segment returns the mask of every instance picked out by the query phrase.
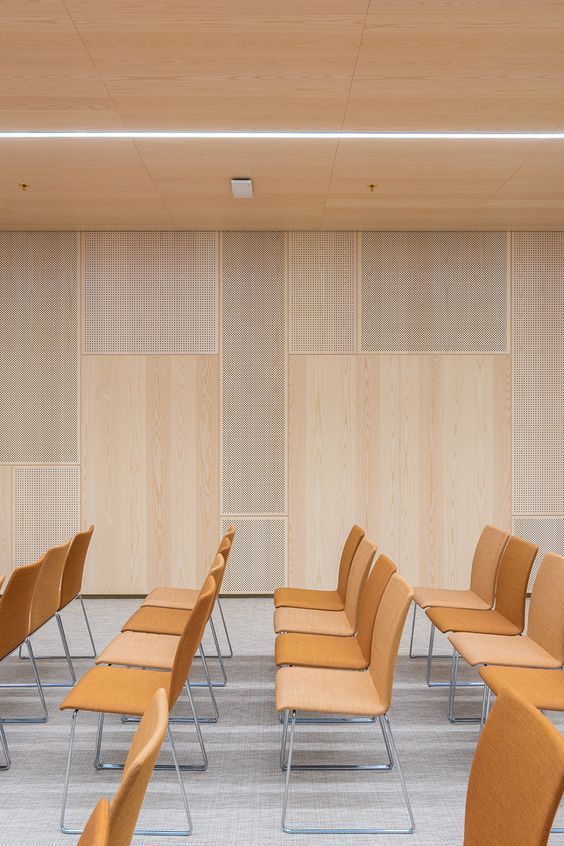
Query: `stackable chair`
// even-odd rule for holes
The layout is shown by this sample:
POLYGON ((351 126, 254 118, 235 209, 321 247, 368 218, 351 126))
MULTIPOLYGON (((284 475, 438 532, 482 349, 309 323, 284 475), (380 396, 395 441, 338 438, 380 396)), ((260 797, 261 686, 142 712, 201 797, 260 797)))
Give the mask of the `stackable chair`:
MULTIPOLYGON (((431 623, 427 672, 427 684, 432 687, 437 686, 450 687, 450 682, 431 682, 431 673, 435 627, 442 632, 469 632, 505 635, 520 635, 524 627, 526 594, 529 575, 538 550, 536 545, 515 536, 511 536, 504 549, 499 566, 494 609, 480 610, 432 607, 425 612, 431 623)), ((480 682, 460 682, 458 686, 474 686, 480 682)))
POLYGON ((284 632, 294 632, 310 634, 330 635, 344 637, 352 637, 357 629, 359 600, 376 551, 376 546, 364 537, 359 544, 353 558, 347 583, 344 609, 339 611, 330 611, 315 609, 284 607, 276 608, 274 615, 274 629, 277 634, 284 632))
POLYGON ((355 553, 365 534, 364 530, 355 524, 351 529, 344 545, 341 556, 338 574, 337 590, 329 591, 284 587, 274 590, 274 603, 276 608, 283 607, 301 608, 334 611, 343 611, 345 607, 346 589, 350 571, 355 553))
POLYGON ((464 846, 546 846, 554 817, 564 789, 564 740, 552 724, 531 705, 508 690, 502 690, 496 702, 476 749, 468 783, 465 821, 464 846))
MULTIPOLYGON (((159 634, 127 630, 120 633, 102 652, 95 660, 96 665, 104 664, 134 667, 143 667, 147 669, 171 671, 180 637, 175 635, 159 634)), ((213 710, 212 717, 198 717, 199 722, 214 723, 219 720, 219 712, 213 689, 205 654, 200 643, 199 649, 213 710)), ((221 554, 217 554, 208 575, 213 577, 215 584, 215 593, 211 608, 212 614, 225 571, 225 560, 221 554)), ((173 722, 192 722, 191 718, 179 717, 170 717, 173 722)), ((185 625, 190 621, 188 616, 185 625)), ((188 680, 187 684, 194 684, 188 680)))
MULTIPOLYGON (((36 563, 16 568, 8 580, 5 591, 0 599, 0 660, 4 659, 28 639, 30 631, 30 617, 33 595, 43 562, 43 557, 36 563)), ((31 645, 28 642, 28 646, 35 682, 42 706, 43 716, 39 718, 0 719, 0 742, 4 754, 5 762, 0 768, 7 771, 11 764, 10 754, 4 730, 3 723, 14 722, 20 723, 37 722, 45 722, 47 718, 47 709, 31 645)))
MULTIPOLYGON (((487 696, 491 698, 491 692, 496 696, 505 688, 516 694, 540 710, 547 711, 564 712, 564 672, 544 669, 498 666, 484 666, 479 669, 480 676, 490 692, 487 696)), ((487 716, 487 711, 483 716, 484 721, 487 716)))
MULTIPOLYGON (((201 771, 207 769, 207 756, 190 689, 186 683, 195 653, 200 643, 208 620, 217 586, 212 576, 207 576, 197 601, 178 644, 171 672, 167 672, 112 666, 97 666, 86 673, 69 693, 61 705, 61 710, 72 710, 72 718, 61 817, 61 830, 68 833, 81 833, 66 827, 65 815, 77 718, 79 711, 90 711, 99 713, 98 729, 94 762, 96 769, 128 770, 132 760, 129 756, 125 764, 101 763, 101 752, 105 714, 143 716, 157 691, 162 687, 166 693, 168 714, 172 710, 183 688, 187 691, 190 707, 203 760, 201 764, 180 764, 177 759, 170 724, 168 730, 175 770, 188 823, 188 829, 176 831, 170 829, 146 830, 144 834, 184 836, 191 833, 192 827, 185 791, 180 770, 201 771)), ((160 764, 155 769, 171 769, 170 765, 160 764)))
MULTIPOLYGON (((178 609, 188 611, 193 609, 199 590, 169 587, 157 587, 150 592, 143 602, 142 606, 160 607, 178 609)), ((219 594, 218 594, 216 602, 228 648, 228 653, 217 653, 223 658, 233 658, 233 650, 219 594)), ((218 553, 223 555, 227 564, 228 555, 236 533, 236 527, 232 525, 227 528, 224 538, 229 538, 230 544, 229 548, 218 548, 218 553)), ((213 631, 215 644, 218 640, 212 616, 210 620, 210 627, 213 631)))
POLYGON ((108 800, 104 798, 98 802, 88 820, 83 833, 78 842, 78 846, 110 846, 110 805, 108 800))
MULTIPOLYGON (((561 670, 564 660, 564 557, 549 552, 544 558, 537 574, 531 596, 529 612, 527 634, 523 636, 513 636, 460 632, 450 635, 449 640, 453 648, 453 653, 449 710, 449 718, 453 718, 453 712, 459 661, 461 656, 472 668, 481 665, 501 665, 507 667, 524 667, 551 670, 561 670)), ((484 692, 482 722, 489 706, 490 688, 486 686, 484 692)))
MULTIPOLYGON (((129 846, 135 834, 142 834, 147 832, 135 828, 153 770, 165 736, 168 731, 168 701, 166 691, 162 688, 157 690, 150 701, 133 738, 125 763, 121 782, 109 806, 108 824, 109 836, 108 842, 113 846, 129 846)), ((169 732, 169 741, 175 759, 175 747, 169 732)), ((83 837, 87 834, 90 823, 90 819, 84 830, 83 837)), ((185 809, 189 817, 189 811, 185 803, 185 809)))
POLYGON ((414 600, 409 654, 411 658, 429 656, 414 656, 413 645, 417 608, 425 610, 431 607, 462 608, 477 610, 487 610, 492 608, 494 601, 496 580, 501 556, 509 538, 509 533, 487 524, 482 531, 476 546, 472 562, 470 588, 463 590, 422 587, 414 587, 414 600))
MULTIPOLYGON (((135 632, 173 636, 177 637, 181 635, 187 622, 190 617, 191 611, 187 609, 142 605, 126 622, 122 628, 122 632, 135 632)), ((227 683, 227 677, 219 643, 213 621, 210 616, 209 624, 216 650, 216 656, 218 660, 221 673, 221 680, 211 682, 213 687, 224 687, 227 683)), ((221 540, 216 555, 221 555, 225 565, 230 551, 235 530, 231 527, 221 540)), ((225 567, 224 566, 218 586, 218 596, 221 588, 225 567)), ((202 686, 208 683, 193 683, 193 686, 202 686)), ((200 654, 204 655, 203 646, 200 654)))
POLYGON ((282 829, 290 833, 359 833, 411 833, 415 827, 408 795, 390 725, 388 713, 391 705, 394 673, 401 634, 412 597, 412 588, 395 572, 389 579, 376 613, 372 638, 370 666, 366 672, 302 667, 284 667, 278 670, 276 678, 276 709, 285 715, 281 749, 280 764, 286 775, 282 815, 282 829), (399 828, 338 829, 334 828, 294 827, 286 823, 291 769, 391 770, 394 765, 397 769, 409 818, 409 825, 399 828), (297 766, 292 763, 297 711, 313 712, 330 715, 343 714, 359 717, 377 717, 384 739, 388 755, 388 762, 384 764, 362 765, 346 764, 333 766, 312 764, 297 766))

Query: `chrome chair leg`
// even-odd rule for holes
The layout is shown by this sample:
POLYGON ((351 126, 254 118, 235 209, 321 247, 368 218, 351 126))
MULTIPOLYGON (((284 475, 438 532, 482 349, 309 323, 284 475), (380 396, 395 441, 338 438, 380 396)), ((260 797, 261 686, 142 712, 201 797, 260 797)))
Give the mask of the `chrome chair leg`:
MULTIPOLYGON (((79 655, 72 656, 73 658, 78 659, 95 658, 97 654, 88 617, 82 596, 79 595, 74 598, 80 601, 86 625, 93 651, 91 654, 79 655)), ((67 658, 67 654, 60 655, 55 654, 51 655, 45 655, 35 656, 36 660, 51 660, 67 658)), ((23 660, 27 660, 27 656, 22 653, 22 649, 20 645, 19 654, 19 658, 23 660)), ((59 612, 58 612, 60 620, 60 629, 62 628, 64 633, 63 622, 59 612)))
MULTIPOLYGON (((207 653, 206 658, 218 658, 222 679, 221 681, 212 681, 211 684, 213 688, 222 688, 226 686, 227 682, 227 678, 223 661, 223 657, 221 653, 214 623, 211 616, 209 620, 210 628, 216 649, 216 653, 207 653)), ((191 682, 192 687, 203 687, 207 686, 207 682, 191 682)), ((201 654, 203 654, 203 646, 201 643, 201 654)))
POLYGON ((88 656, 80 656, 83 657, 89 657, 96 658, 97 652, 91 628, 85 605, 82 594, 77 595, 82 608, 84 618, 90 641, 92 648, 92 655, 88 656))
MULTIPOLYGON (((42 682, 42 688, 64 688, 73 687, 76 682, 76 676, 63 625, 59 612, 57 612, 54 616, 57 623, 60 637, 64 652, 63 656, 34 656, 35 661, 42 660, 63 658, 66 660, 70 676, 70 681, 60 682, 42 682)), ((19 648, 18 652, 20 660, 25 660, 29 659, 29 653, 27 657, 23 652, 23 643, 19 648)), ((34 687, 35 683, 18 684, 19 687, 34 687)))
POLYGON ((25 642, 29 655, 34 678, 34 683, 1 683, 0 689, 7 688, 11 688, 15 689, 36 687, 38 692, 42 708, 43 716, 36 718, 3 718, 4 724, 33 724, 46 723, 48 719, 48 712, 41 681, 39 675, 37 665, 29 637, 25 642))
MULTIPOLYGON (((404 777, 387 714, 379 717, 380 726, 383 734, 386 739, 386 747, 389 751, 391 764, 395 762, 398 772, 403 796, 409 817, 409 826, 398 828, 325 828, 303 827, 290 827, 286 822, 291 771, 299 767, 292 766, 293 750, 296 721, 296 712, 292 710, 292 715, 289 727, 289 745, 286 772, 281 824, 282 830, 287 833, 316 834, 408 834, 413 833, 415 826, 414 818, 404 777)), ((286 737, 288 733, 289 711, 285 711, 283 741, 286 746, 286 737)))
POLYGON ((416 618, 417 610, 418 607, 416 602, 413 600, 413 608, 412 621, 410 642, 409 653, 409 658, 428 658, 428 654, 417 655, 413 654, 413 650, 414 634, 416 618))
MULTIPOLYGON (((173 836, 177 837, 190 835, 194 831, 184 784, 173 738, 169 727, 167 727, 167 737, 170 744, 173 763, 171 768, 175 770, 180 790, 182 802, 188 825, 187 829, 182 830, 166 829, 135 829, 134 835, 163 836, 173 836)), ((65 820, 69 786, 72 757, 78 711, 73 711, 64 783, 60 822, 60 829, 63 833, 75 835, 82 835, 83 829, 67 827, 65 820)), ((101 742, 101 736, 103 724, 103 714, 100 714, 97 737, 97 750, 101 742)))
MULTIPOLYGON (((449 688, 450 692, 451 685, 451 681, 439 682, 435 681, 431 681, 431 673, 433 656, 435 632, 436 627, 432 623, 429 641, 429 648, 427 658, 427 668, 426 683, 429 688, 449 688)), ((467 681, 457 681, 456 686, 460 688, 463 687, 481 687, 481 682, 467 681)), ((438 657, 449 657, 447 656, 435 656, 438 657)))
POLYGON ((3 722, 0 718, 0 744, 2 748, 5 759, 5 764, 0 765, 0 770, 8 770, 11 765, 11 761, 9 749, 5 732, 3 726, 3 722))
MULTIPOLYGON (((393 766, 393 760, 392 753, 388 737, 381 722, 380 723, 384 742, 388 757, 387 763, 383 764, 367 764, 363 765, 359 764, 332 764, 314 765, 310 764, 298 765, 294 765, 294 770, 307 771, 372 771, 391 770, 393 766)), ((280 765, 283 772, 286 772, 285 750, 288 725, 286 719, 284 723, 280 761, 280 765)), ((295 724, 299 724, 299 719, 296 715, 295 724)))
POLYGON ((219 595, 218 594, 217 601, 217 605, 221 618, 223 629, 228 646, 228 653, 223 653, 223 658, 232 658, 234 654, 225 618, 219 595))
POLYGON ((454 713, 455 697, 457 687, 483 687, 483 682, 472 682, 458 683, 459 654, 453 647, 453 652, 451 666, 451 677, 449 687, 448 714, 448 718, 451 723, 481 723, 481 718, 471 717, 455 717, 454 713))

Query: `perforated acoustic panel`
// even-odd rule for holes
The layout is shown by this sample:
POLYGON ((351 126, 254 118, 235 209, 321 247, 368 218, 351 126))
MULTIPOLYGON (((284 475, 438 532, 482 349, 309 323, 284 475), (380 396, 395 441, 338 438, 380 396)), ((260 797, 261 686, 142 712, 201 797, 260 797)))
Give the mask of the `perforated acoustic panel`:
POLYGON ((564 514, 564 233, 539 232, 535 233, 514 233, 513 238, 513 438, 514 442, 513 493, 513 507, 516 514, 564 514))
POLYGON ((507 234, 500 232, 365 232, 360 234, 361 318, 361 350, 366 352, 508 352, 508 299, 507 234))
POLYGON ((223 520, 223 532, 232 522, 237 528, 237 534, 229 558, 222 590, 226 593, 260 593, 270 594, 278 587, 286 584, 287 532, 287 518, 234 518, 230 520, 223 520))
POLYGON ((528 589, 531 590, 544 554, 548 552, 554 552, 564 556, 564 517, 533 517, 516 517, 513 521, 513 533, 538 545, 539 550, 531 572, 528 589))
POLYGON ((335 353, 355 352, 356 246, 356 234, 352 232, 291 232, 289 236, 290 322, 290 352, 335 353))
POLYGON ((32 563, 49 547, 64 542, 78 530, 80 518, 79 503, 79 468, 39 468, 14 468, 14 562, 16 566, 32 563))
POLYGON ((84 237, 84 352, 89 353, 216 353, 216 313, 217 237, 213 232, 142 232, 87 232, 84 237))
POLYGON ((280 232, 233 232, 223 234, 222 389, 222 514, 286 514, 286 397, 287 393, 286 342, 285 234, 280 232))
POLYGON ((0 358, 0 463, 76 463, 78 459, 78 404, 77 391, 78 369, 77 328, 77 234, 64 232, 15 232, 0 232, 0 332, 2 351, 0 358))

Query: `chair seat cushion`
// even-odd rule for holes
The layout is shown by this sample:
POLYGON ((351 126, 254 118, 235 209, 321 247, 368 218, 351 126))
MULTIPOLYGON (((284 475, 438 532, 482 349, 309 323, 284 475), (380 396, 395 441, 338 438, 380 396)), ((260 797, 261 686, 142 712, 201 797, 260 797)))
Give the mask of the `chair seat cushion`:
POLYGON ((130 631, 120 633, 95 659, 95 664, 109 664, 165 670, 172 670, 174 660, 180 638, 176 636, 130 631))
POLYGON ((416 604, 422 608, 435 607, 460 608, 479 610, 488 610, 491 606, 477 594, 470 590, 454 590, 448 589, 419 587, 414 589, 414 600, 416 604))
POLYGON ((277 665, 293 665, 311 667, 362 670, 367 668, 368 663, 363 655, 356 637, 338 637, 323 635, 292 633, 282 633, 276 638, 275 651, 275 660, 277 665))
POLYGON ((342 637, 351 637, 354 633, 354 629, 344 611, 329 611, 282 607, 275 610, 274 619, 274 629, 277 634, 281 632, 299 632, 303 633, 331 635, 342 637))
POLYGON ((523 667, 536 667, 550 669, 559 667, 560 663, 538 644, 527 636, 508 637, 486 634, 475 634, 462 632, 449 635, 449 640, 466 662, 473 666, 480 664, 488 664, 523 667))
POLYGON ((426 613, 431 622, 442 632, 469 632, 510 636, 520 634, 521 630, 498 612, 494 610, 478 610, 447 608, 429 608, 426 613))
POLYGON ((385 712, 369 671, 364 672, 297 667, 283 667, 276 674, 276 707, 277 711, 291 710, 330 714, 343 714, 357 716, 378 716, 385 712))
POLYGON ((146 606, 172 608, 187 610, 193 610, 199 594, 198 590, 191 589, 164 587, 158 587, 151 591, 142 603, 142 607, 146 606))
POLYGON ((339 611, 344 610, 344 604, 339 594, 336 590, 332 591, 326 591, 283 587, 276 590, 274 594, 274 601, 275 607, 287 607, 335 611, 339 611))
POLYGON ((131 631, 181 636, 189 620, 191 612, 186 610, 143 606, 136 611, 127 621, 122 628, 121 632, 131 631))
POLYGON ((496 696, 503 688, 508 688, 513 692, 521 696, 534 706, 540 709, 555 711, 564 711, 564 672, 558 670, 489 666, 479 669, 480 676, 496 696))
POLYGON ((75 685, 60 706, 61 711, 67 709, 142 716, 159 688, 164 688, 168 696, 171 674, 156 671, 105 666, 92 668, 75 685))

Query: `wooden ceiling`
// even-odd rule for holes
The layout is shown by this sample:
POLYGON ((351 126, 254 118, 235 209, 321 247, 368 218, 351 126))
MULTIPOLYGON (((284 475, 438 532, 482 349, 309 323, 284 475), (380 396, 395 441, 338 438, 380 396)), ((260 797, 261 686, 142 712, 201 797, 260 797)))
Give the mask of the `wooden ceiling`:
MULTIPOLYGON (((222 0, 5 0, 0 5, 0 129, 9 129, 478 130, 563 130, 564 124, 564 4, 555 0, 222 0)), ((564 224, 564 142, 498 141, 261 141, 1 140, 0 145, 0 228, 298 228, 387 229, 562 228, 564 224), (256 199, 236 201, 230 195, 231 176, 252 176, 256 199)))

